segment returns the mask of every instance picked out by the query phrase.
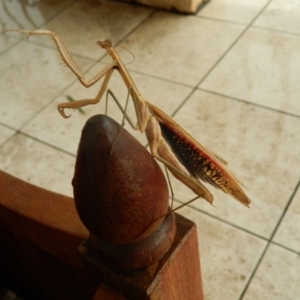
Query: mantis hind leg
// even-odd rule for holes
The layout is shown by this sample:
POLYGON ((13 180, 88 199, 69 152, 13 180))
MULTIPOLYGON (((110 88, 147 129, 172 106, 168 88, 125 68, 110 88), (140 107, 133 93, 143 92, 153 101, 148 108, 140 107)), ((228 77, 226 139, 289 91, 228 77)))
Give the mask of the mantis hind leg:
POLYGON ((171 211, 166 214, 167 215, 168 215, 187 205, 188 205, 193 202, 200 198, 200 196, 197 196, 190 200, 177 207, 173 209, 174 199, 174 193, 170 179, 168 169, 166 165, 164 165, 165 167, 166 174, 168 183, 170 188, 171 198, 171 211))
POLYGON ((182 207, 186 206, 200 198, 200 196, 197 196, 195 197, 187 202, 186 202, 181 205, 180 205, 177 207, 173 209, 172 209, 171 213, 172 212, 178 211, 177 210, 182 208, 182 207))
POLYGON ((173 209, 172 207, 170 211, 169 211, 163 215, 162 215, 153 221, 153 223, 157 221, 162 218, 164 218, 168 216, 174 212, 184 207, 185 206, 186 206, 195 201, 199 198, 201 197, 199 196, 197 196, 187 202, 182 204, 177 207, 173 209))

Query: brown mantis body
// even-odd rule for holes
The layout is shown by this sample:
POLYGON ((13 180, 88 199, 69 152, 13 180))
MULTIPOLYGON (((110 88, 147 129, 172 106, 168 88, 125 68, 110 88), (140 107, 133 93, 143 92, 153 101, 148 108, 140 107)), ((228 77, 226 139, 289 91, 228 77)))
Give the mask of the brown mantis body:
MULTIPOLYGON (((88 105, 98 103, 107 89, 108 82, 114 70, 118 71, 128 89, 134 103, 137 119, 136 125, 129 121, 131 125, 134 129, 146 134, 152 155, 166 166, 174 176, 192 190, 200 197, 206 199, 209 203, 213 203, 213 197, 206 187, 199 181, 201 180, 210 184, 228 194, 247 207, 251 202, 242 189, 238 180, 226 167, 222 160, 201 145, 178 124, 169 116, 159 108, 151 103, 145 100, 139 92, 128 71, 113 47, 110 40, 101 40, 97 41, 98 45, 106 50, 112 59, 112 62, 99 71, 95 76, 88 81, 84 76, 73 59, 68 51, 54 32, 43 30, 28 31, 26 30, 15 30, 29 35, 49 35, 55 43, 63 61, 71 70, 85 87, 89 87, 104 77, 103 83, 98 93, 94 99, 84 99, 72 102, 63 103, 58 105, 58 110, 64 118, 68 117, 63 110, 67 108, 76 109, 88 105)), ((122 110, 125 117, 127 113, 122 110)))

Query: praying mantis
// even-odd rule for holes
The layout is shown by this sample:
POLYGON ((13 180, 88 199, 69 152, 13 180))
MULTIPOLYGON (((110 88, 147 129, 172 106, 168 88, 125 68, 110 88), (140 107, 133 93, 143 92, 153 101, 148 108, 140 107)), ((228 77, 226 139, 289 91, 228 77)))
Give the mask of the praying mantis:
POLYGON ((133 124, 123 108, 119 106, 127 120, 134 129, 146 134, 152 156, 165 165, 168 170, 180 181, 193 191, 198 196, 187 203, 189 203, 200 197, 213 204, 213 197, 209 190, 203 185, 201 181, 206 182, 230 195, 248 208, 251 201, 241 187, 242 183, 228 170, 224 161, 198 142, 166 113, 150 102, 145 100, 138 90, 127 69, 114 48, 110 40, 98 40, 97 43, 101 48, 105 49, 110 56, 112 61, 89 80, 86 79, 69 52, 54 32, 46 30, 5 30, 8 31, 16 31, 28 34, 28 36, 35 35, 46 35, 50 36, 55 44, 63 62, 75 75, 83 86, 87 88, 93 85, 103 78, 103 81, 98 93, 93 99, 83 99, 71 102, 62 103, 58 105, 58 112, 65 118, 70 117, 65 114, 65 109, 77 109, 87 105, 96 104, 100 101, 105 91, 115 97, 110 90, 107 90, 108 83, 114 70, 118 71, 127 88, 134 105, 137 120, 137 124, 133 124))

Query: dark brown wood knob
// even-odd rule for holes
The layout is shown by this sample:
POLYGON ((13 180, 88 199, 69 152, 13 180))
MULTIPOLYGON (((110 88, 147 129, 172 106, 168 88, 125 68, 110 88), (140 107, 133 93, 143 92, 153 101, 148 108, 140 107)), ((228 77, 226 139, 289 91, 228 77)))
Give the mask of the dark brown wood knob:
POLYGON ((148 151, 123 128, 111 118, 103 115, 96 115, 88 120, 83 129, 78 151, 74 177, 72 182, 74 189, 74 197, 79 216, 91 234, 90 242, 107 256, 117 257, 119 249, 123 249, 122 253, 128 252, 126 260, 130 259, 132 253, 138 256, 140 246, 152 250, 157 246, 153 247, 152 243, 156 244, 169 242, 162 247, 165 251, 171 244, 175 231, 174 222, 170 219, 166 222, 164 215, 168 212, 168 187, 164 176, 160 168, 148 151), (144 242, 147 238, 149 239, 148 247, 144 242), (131 244, 130 248, 122 246, 131 244))

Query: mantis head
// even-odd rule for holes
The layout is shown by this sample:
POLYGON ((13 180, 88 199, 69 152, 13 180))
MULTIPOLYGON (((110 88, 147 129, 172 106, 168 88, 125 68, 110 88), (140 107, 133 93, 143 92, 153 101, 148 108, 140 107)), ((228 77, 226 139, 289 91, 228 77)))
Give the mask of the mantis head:
POLYGON ((110 48, 112 47, 112 43, 111 40, 107 39, 103 40, 101 40, 97 41, 97 43, 100 47, 105 49, 110 48))

